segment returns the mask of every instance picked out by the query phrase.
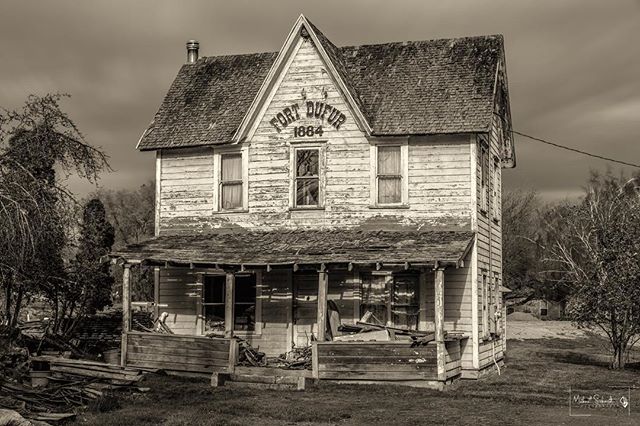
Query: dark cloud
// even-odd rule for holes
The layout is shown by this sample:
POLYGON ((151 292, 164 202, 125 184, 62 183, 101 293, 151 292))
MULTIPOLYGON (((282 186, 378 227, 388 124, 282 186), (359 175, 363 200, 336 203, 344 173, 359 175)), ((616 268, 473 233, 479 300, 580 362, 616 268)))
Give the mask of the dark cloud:
MULTIPOLYGON (((309 1, 134 1, 3 1, 0 5, 0 106, 17 107, 29 93, 66 92, 73 96, 64 106, 91 141, 106 148, 116 172, 104 176, 100 185, 113 188, 134 187, 153 177, 153 154, 135 152, 135 143, 155 112, 185 56, 184 43, 188 38, 199 38, 203 55, 273 51, 278 49, 299 13, 304 13, 338 45, 345 45, 501 33, 505 35, 514 127, 522 132, 631 162, 640 162, 640 149, 637 139, 640 132, 640 3, 636 1, 605 2, 601 0, 516 2, 508 1, 348 1, 337 0, 309 1)), ((591 168, 605 169, 606 163, 517 138, 518 167, 505 173, 507 188, 534 188, 551 200, 577 195, 591 168)), ((90 192, 91 186, 72 180, 72 187, 79 192, 90 192)))

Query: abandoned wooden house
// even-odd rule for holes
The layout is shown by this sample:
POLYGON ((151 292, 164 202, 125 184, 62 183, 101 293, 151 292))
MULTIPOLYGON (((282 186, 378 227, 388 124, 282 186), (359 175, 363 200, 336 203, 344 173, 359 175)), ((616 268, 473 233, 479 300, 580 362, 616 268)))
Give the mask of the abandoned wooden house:
POLYGON ((125 325, 122 348, 122 363, 188 372, 233 371, 250 375, 252 367, 237 367, 237 337, 270 357, 289 352, 294 347, 312 346, 312 368, 298 374, 322 380, 365 382, 390 381, 415 385, 441 386, 457 378, 477 378, 502 366, 505 349, 505 321, 501 293, 501 170, 515 165, 503 39, 500 35, 342 47, 337 47, 303 16, 298 18, 279 52, 198 58, 198 42, 187 42, 188 54, 154 119, 140 139, 137 149, 156 153, 156 238, 111 254, 125 267, 123 293, 125 325), (139 265, 155 268, 155 313, 174 334, 131 332, 129 270, 139 265), (351 334, 359 322, 384 332, 351 334), (407 334, 432 337, 417 344, 407 334))

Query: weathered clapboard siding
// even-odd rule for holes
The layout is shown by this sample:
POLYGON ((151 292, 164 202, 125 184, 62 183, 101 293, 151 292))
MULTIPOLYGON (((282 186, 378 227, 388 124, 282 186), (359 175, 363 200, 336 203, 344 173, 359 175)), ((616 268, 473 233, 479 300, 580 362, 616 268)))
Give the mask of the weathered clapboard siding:
MULTIPOLYGON (((317 374, 319 379, 352 380, 398 381, 429 380, 437 380, 436 344, 432 342, 426 346, 412 348, 409 342, 394 341, 396 342, 319 342, 315 344, 314 349, 317 353, 317 374)), ((455 358, 455 351, 452 351, 451 356, 455 358)))
POLYGON ((479 356, 480 368, 486 367, 494 363, 494 352, 496 363, 504 358, 503 345, 503 339, 496 339, 494 340, 489 340, 480 342, 479 349, 479 356))
POLYGON ((196 274, 198 270, 186 268, 160 268, 159 273, 159 298, 158 303, 161 305, 159 309, 159 313, 166 312, 169 314, 165 322, 168 327, 176 334, 182 334, 193 335, 200 334, 199 326, 201 318, 198 308, 198 302, 201 297, 201 286, 198 282, 196 274))
POLYGON ((461 354, 461 342, 459 339, 454 341, 449 341, 445 342, 445 353, 446 358, 445 363, 446 377, 447 379, 452 378, 458 376, 461 372, 462 367, 461 354))
POLYGON ((194 336, 181 336, 165 334, 131 332, 126 334, 126 366, 156 368, 172 371, 202 373, 211 373, 215 371, 224 371, 235 364, 235 355, 238 351, 232 346, 238 343, 230 339, 216 339, 194 336))
POLYGON ((409 138, 408 169, 409 209, 371 209, 371 184, 370 143, 358 128, 350 111, 326 70, 321 58, 310 43, 301 40, 290 66, 264 108, 262 118, 250 140, 248 169, 248 211, 240 213, 214 212, 214 157, 212 148, 162 151, 159 213, 161 233, 205 231, 210 229, 246 227, 250 228, 355 226, 383 220, 394 223, 453 228, 469 227, 471 218, 471 191, 469 137, 465 135, 420 136, 409 138), (321 100, 337 108, 348 117, 338 131, 324 122, 322 137, 304 138, 306 142, 323 141, 325 166, 323 179, 325 192, 324 210, 308 211, 290 211, 290 140, 293 126, 317 125, 317 119, 307 119, 303 110, 300 119, 279 134, 268 121, 283 108, 297 101, 304 108, 301 92, 304 88, 308 100, 321 100), (323 88, 327 94, 326 100, 322 95, 323 88))
MULTIPOLYGON (((473 271, 468 260, 470 256, 469 254, 465 262, 465 266, 460 268, 450 268, 445 270, 444 279, 444 327, 446 331, 458 331, 467 333, 471 336, 472 330, 472 311, 471 302, 472 298, 471 277, 473 271)), ((433 329, 434 313, 434 299, 435 295, 434 286, 434 273, 426 273, 426 279, 427 283, 426 288, 426 318, 430 325, 428 329, 433 329)))
POLYGON ((292 285, 291 272, 287 270, 276 270, 269 272, 263 272, 263 279, 260 300, 262 315, 262 322, 261 333, 250 333, 244 336, 252 345, 269 356, 277 356, 290 350, 291 344, 291 305, 292 285))

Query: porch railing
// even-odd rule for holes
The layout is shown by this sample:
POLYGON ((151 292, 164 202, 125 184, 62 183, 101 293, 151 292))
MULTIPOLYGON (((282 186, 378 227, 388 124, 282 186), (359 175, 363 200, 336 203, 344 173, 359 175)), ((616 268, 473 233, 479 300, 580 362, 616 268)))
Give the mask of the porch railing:
POLYGON ((122 361, 123 365, 138 367, 160 369, 171 371, 202 373, 222 372, 227 371, 232 372, 237 363, 238 353, 238 344, 235 339, 223 338, 210 338, 198 336, 137 332, 132 331, 123 334, 122 351, 122 361))

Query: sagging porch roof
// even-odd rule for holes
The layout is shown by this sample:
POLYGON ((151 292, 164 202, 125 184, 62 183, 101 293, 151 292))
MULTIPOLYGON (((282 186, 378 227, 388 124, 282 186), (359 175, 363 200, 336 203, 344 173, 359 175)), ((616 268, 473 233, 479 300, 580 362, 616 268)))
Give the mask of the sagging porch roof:
POLYGON ((160 236, 141 243, 135 244, 110 254, 111 258, 127 262, 211 265, 263 266, 335 264, 384 264, 447 265, 460 266, 473 241, 474 233, 469 231, 378 231, 337 229, 339 230, 303 230, 245 231, 210 234, 160 236))

